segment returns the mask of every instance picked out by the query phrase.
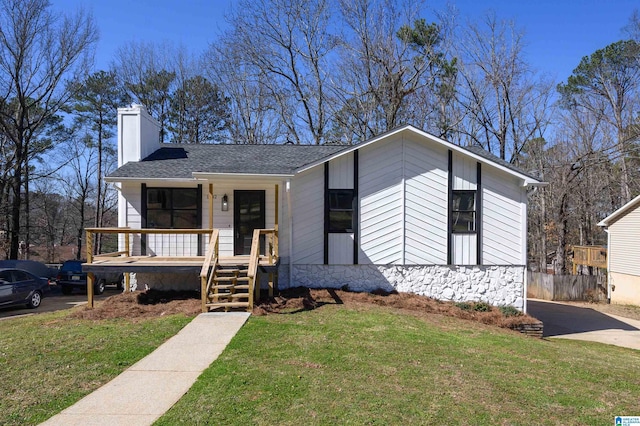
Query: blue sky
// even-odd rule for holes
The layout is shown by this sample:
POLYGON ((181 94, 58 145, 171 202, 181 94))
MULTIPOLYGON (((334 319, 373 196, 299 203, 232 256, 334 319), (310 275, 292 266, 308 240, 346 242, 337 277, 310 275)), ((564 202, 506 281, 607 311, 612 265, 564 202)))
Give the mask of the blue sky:
MULTIPOLYGON (((526 33, 526 56, 531 65, 559 80, 566 80, 582 57, 622 38, 622 27, 626 25, 633 9, 640 9, 640 2, 636 0, 459 0, 451 2, 459 11, 459 21, 462 25, 467 19, 475 20, 489 10, 494 10, 499 18, 514 20, 526 33)), ((81 6, 92 11, 99 27, 101 38, 97 49, 96 68, 107 68, 118 47, 130 41, 166 41, 185 46, 193 53, 198 54, 205 50, 209 43, 214 42, 220 29, 224 27, 224 16, 235 0, 52 0, 53 7, 62 11, 72 11, 81 6)), ((447 4, 446 0, 426 1, 425 19, 433 20, 430 10, 443 10, 447 4)))

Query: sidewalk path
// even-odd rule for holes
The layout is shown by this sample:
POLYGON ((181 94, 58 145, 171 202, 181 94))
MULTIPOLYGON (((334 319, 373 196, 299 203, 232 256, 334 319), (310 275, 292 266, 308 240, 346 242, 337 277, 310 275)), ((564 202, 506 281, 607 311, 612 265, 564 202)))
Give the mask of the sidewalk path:
POLYGON ((562 338, 567 339, 592 341, 640 350, 640 321, 600 312, 593 309, 555 302, 533 299, 528 299, 528 313, 544 323, 544 337, 562 338))
POLYGON ((42 424, 47 426, 60 425, 92 425, 127 426, 150 425, 161 416, 179 400, 193 384, 201 373, 215 360, 246 321, 250 314, 242 312, 204 313, 199 315, 177 334, 154 351, 111 381, 42 424))

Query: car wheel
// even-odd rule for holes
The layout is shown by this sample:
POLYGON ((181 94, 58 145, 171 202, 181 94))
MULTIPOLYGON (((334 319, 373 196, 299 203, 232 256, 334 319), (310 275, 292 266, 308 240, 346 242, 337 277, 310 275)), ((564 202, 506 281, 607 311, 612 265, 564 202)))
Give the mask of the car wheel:
POLYGON ((27 306, 32 309, 39 307, 41 303, 42 297, 41 293, 39 291, 35 291, 32 295, 27 306))
POLYGON ((63 295, 68 295, 72 293, 72 288, 69 286, 62 286, 61 290, 63 295))
POLYGON ((121 275, 121 276, 118 282, 117 283, 117 290, 123 290, 124 288, 125 280, 124 275, 121 275))
POLYGON ((99 295, 103 293, 105 289, 105 282, 102 278, 102 280, 99 280, 97 284, 95 286, 95 293, 99 295))

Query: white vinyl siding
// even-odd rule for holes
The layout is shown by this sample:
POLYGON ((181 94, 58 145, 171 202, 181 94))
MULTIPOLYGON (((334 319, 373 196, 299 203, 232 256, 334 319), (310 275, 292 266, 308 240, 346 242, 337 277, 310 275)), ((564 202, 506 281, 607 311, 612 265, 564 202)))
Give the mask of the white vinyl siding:
POLYGON ((329 189, 353 189, 354 181, 353 161, 354 153, 350 153, 329 161, 329 189))
POLYGON ((324 166, 320 165, 298 175, 292 181, 293 227, 293 264, 324 264, 324 166))
POLYGON ((476 242, 477 238, 477 234, 458 234, 454 233, 452 236, 452 248, 454 263, 456 265, 473 265, 477 264, 477 246, 476 242))
POLYGON ((483 166, 482 183, 483 192, 482 197, 482 254, 483 264, 490 265, 513 265, 524 264, 523 260, 525 251, 524 246, 526 242, 523 238, 524 232, 523 228, 525 223, 523 203, 526 203, 526 189, 518 185, 518 180, 500 171, 493 171, 483 166))
POLYGON ((637 244, 640 236, 640 207, 637 207, 623 216, 608 227, 610 242, 609 253, 608 251, 609 258, 610 272, 629 275, 640 276, 640 246, 637 244))
POLYGON ((331 233, 328 237, 328 252, 329 256, 328 261, 329 264, 353 264, 353 233, 331 233))
POLYGON ((405 264, 447 264, 447 220, 448 152, 444 147, 430 146, 420 141, 404 140, 405 207, 405 264))
POLYGON ((361 149, 359 156, 360 236, 360 250, 359 263, 366 264, 398 264, 403 262, 403 155, 402 138, 394 137, 389 140, 370 145, 361 149))
MULTIPOLYGON (((134 183, 122 182, 121 187, 120 196, 124 198, 124 202, 126 213, 125 221, 119 223, 119 227, 128 227, 134 229, 141 229, 141 213, 142 209, 141 196, 141 185, 138 183, 132 184, 134 183)), ((141 255, 141 251, 140 236, 133 234, 130 239, 130 247, 132 255, 141 255)), ((124 236, 121 235, 119 245, 120 249, 124 249, 124 236)))
POLYGON ((477 190, 477 161, 463 156, 457 153, 453 153, 452 164, 452 173, 453 175, 452 190, 477 190))

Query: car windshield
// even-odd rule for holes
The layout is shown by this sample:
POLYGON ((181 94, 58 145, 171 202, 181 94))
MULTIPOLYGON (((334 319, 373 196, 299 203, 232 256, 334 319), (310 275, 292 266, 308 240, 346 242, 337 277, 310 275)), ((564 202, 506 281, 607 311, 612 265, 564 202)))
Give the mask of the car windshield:
POLYGON ((82 270, 81 262, 79 261, 68 261, 63 264, 60 271, 75 272, 81 272, 82 270))

